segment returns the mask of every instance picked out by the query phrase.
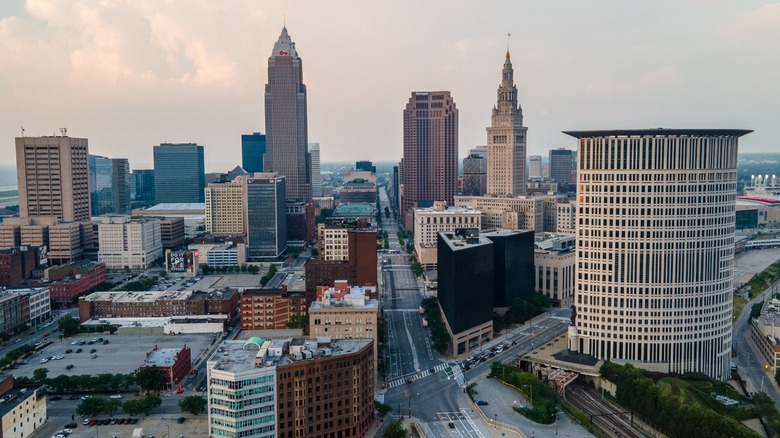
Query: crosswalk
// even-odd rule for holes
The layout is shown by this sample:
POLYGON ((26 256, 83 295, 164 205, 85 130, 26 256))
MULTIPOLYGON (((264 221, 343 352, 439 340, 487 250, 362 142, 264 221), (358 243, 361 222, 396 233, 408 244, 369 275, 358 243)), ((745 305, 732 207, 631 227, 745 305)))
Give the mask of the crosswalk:
MULTIPOLYGON (((388 389, 390 389, 401 385, 407 382, 407 379, 417 380, 428 376, 434 374, 428 369, 422 371, 415 374, 410 375, 409 377, 397 379, 388 383, 388 389)), ((450 366, 446 363, 443 363, 433 367, 434 373, 443 371, 450 366)), ((456 375, 460 373, 460 367, 456 365, 453 367, 453 371, 457 369, 456 375)))

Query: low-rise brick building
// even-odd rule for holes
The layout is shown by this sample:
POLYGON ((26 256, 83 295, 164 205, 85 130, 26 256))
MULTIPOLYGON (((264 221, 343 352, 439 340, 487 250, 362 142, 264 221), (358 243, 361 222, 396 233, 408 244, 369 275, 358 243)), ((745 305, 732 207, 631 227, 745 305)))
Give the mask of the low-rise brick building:
POLYGON ((120 291, 98 292, 79 298, 79 317, 81 322, 96 318, 102 318, 121 317, 125 318, 142 317, 161 317, 166 316, 189 315, 224 314, 228 316, 228 324, 238 315, 238 292, 234 289, 227 288, 222 290, 205 292, 187 291, 120 291))
POLYGON ((303 321, 307 310, 305 295, 300 292, 289 292, 285 285, 280 289, 246 289, 241 296, 241 322, 242 330, 284 329, 291 320, 303 321))

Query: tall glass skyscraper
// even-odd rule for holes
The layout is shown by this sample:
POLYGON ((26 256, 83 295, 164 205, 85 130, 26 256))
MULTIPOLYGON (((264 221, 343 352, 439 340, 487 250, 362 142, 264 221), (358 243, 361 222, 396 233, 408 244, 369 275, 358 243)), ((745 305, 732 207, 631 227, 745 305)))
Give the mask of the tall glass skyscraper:
POLYGON ((251 261, 274 258, 282 254, 287 249, 286 206, 285 194, 286 186, 285 177, 270 173, 244 177, 246 199, 245 206, 245 222, 247 229, 247 258, 251 261))
POLYGON ((242 154, 242 167, 247 173, 263 172, 263 156, 266 151, 266 136, 258 132, 251 134, 245 134, 241 136, 242 154))
POLYGON ((154 168, 155 202, 160 203, 204 203, 205 178, 204 163, 204 147, 193 143, 178 144, 164 143, 154 147, 154 168))
POLYGON ((286 195, 288 200, 310 202, 312 197, 310 166, 310 158, 307 148, 307 100, 306 87, 303 82, 302 62, 285 26, 280 36, 275 44, 271 55, 268 59, 268 82, 265 87, 265 103, 266 149, 263 161, 264 172, 275 172, 286 177, 286 195))
POLYGON ((126 214, 130 212, 130 187, 129 164, 128 160, 123 158, 114 159, 100 156, 89 155, 89 171, 91 206, 91 216, 100 216, 108 214, 126 214))
POLYGON ((131 200, 141 206, 148 204, 153 203, 155 198, 154 171, 153 169, 136 169, 131 174, 131 200))

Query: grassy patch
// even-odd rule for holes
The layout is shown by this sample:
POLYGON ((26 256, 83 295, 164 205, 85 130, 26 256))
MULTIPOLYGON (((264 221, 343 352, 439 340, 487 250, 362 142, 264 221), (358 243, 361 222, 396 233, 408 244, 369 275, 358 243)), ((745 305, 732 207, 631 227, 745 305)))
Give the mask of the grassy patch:
POLYGON ((735 295, 733 302, 733 314, 734 314, 733 318, 735 321, 742 311, 749 301, 749 300, 739 295, 735 295))
POLYGON ((753 277, 747 285, 751 287, 751 293, 755 296, 763 292, 773 283, 780 279, 780 261, 777 261, 768 267, 759 274, 753 277))

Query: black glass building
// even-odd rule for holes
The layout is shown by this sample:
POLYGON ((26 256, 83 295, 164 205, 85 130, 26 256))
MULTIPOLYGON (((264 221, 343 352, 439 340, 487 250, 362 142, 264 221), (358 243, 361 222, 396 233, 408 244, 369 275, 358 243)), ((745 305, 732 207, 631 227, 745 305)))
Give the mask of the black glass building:
POLYGON ((483 235, 493 242, 494 276, 493 307, 509 307, 516 298, 529 299, 534 291, 534 250, 535 244, 533 231, 514 231, 499 230, 485 233, 483 235))
POLYGON ((250 261, 257 261, 278 257, 287 249, 286 206, 286 181, 285 177, 272 174, 266 174, 262 176, 246 177, 246 222, 248 232, 247 257, 250 261))

